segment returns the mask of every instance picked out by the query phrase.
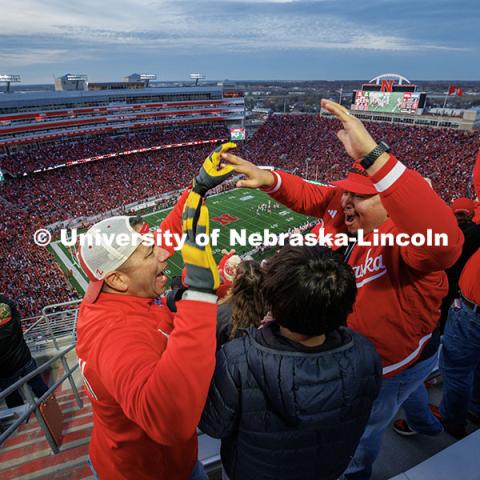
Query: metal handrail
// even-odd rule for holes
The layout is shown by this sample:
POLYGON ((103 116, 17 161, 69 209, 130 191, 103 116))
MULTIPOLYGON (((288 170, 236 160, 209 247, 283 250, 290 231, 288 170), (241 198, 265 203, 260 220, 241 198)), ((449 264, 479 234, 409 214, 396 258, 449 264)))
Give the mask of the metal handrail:
MULTIPOLYGON (((29 323, 33 321, 34 325, 35 324, 40 320, 42 316, 40 315, 35 315, 37 316, 33 316, 24 318, 21 319, 22 329, 23 327, 23 325, 29 323)), ((32 327, 30 326, 24 330, 24 332, 30 329, 32 327)))
POLYGON ((73 392, 79 408, 83 408, 83 402, 80 397, 76 386, 72 378, 72 374, 79 366, 78 362, 73 368, 70 368, 65 358, 66 354, 76 347, 74 343, 49 360, 8 387, 4 390, 0 392, 0 401, 20 387, 30 405, 23 414, 0 435, 0 445, 34 412, 52 450, 55 454, 59 452, 59 446, 50 432, 46 423, 38 407, 56 390, 56 388, 68 378, 72 387, 73 392), (30 380, 44 371, 59 359, 61 359, 65 369, 65 374, 58 380, 39 398, 35 399, 27 383, 30 380))
MULTIPOLYGON (((37 317, 30 317, 30 319, 39 318, 35 322, 22 332, 25 334, 23 335, 27 334, 37 325, 43 320, 44 320, 44 316, 42 315, 41 315, 37 317)), ((22 323, 25 323, 25 320, 27 319, 22 319, 22 323)))
POLYGON ((78 316, 78 310, 77 306, 80 300, 73 301, 65 302, 48 306, 42 309, 42 315, 36 319, 34 323, 24 330, 24 338, 32 351, 36 351, 47 348, 52 344, 56 349, 60 351, 59 338, 72 338, 68 343, 75 342, 75 329, 78 316))
MULTIPOLYGON (((81 300, 73 300, 75 301, 64 302, 57 304, 48 305, 42 309, 42 314, 46 320, 46 324, 54 344, 57 350, 59 350, 59 348, 56 335, 54 334, 53 327, 50 321, 50 317, 52 317, 55 315, 63 314, 65 312, 49 312, 49 310, 53 310, 58 308, 67 306, 72 307, 77 304, 81 303, 81 300)), ((78 315, 78 309, 76 309, 73 315, 74 319, 69 329, 70 331, 70 335, 74 335, 75 328, 78 315)))

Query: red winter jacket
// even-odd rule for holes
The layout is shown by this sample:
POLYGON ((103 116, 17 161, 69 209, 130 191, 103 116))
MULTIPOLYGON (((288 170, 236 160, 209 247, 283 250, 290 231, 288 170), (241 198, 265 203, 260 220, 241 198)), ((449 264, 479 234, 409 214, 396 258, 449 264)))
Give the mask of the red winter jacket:
MULTIPOLYGON (((391 155, 386 165, 371 177, 390 218, 377 228, 379 233, 425 233, 431 228, 433 234, 444 233, 448 235, 448 246, 439 247, 433 246, 362 246, 356 243, 347 260, 354 270, 357 282, 358 294, 354 309, 348 319, 348 326, 371 339, 383 360, 383 375, 390 376, 400 372, 417 359, 436 326, 439 319, 439 308, 449 286, 444 270, 453 264, 460 255, 463 242, 463 235, 451 210, 429 186, 417 172, 407 169, 391 155)), ((298 177, 282 172, 274 172, 276 181, 272 188, 266 191, 275 199, 295 211, 320 218, 326 234, 345 233, 344 215, 341 205, 342 190, 337 187, 318 186, 307 182, 298 177)), ((373 232, 365 236, 365 241, 372 240, 373 232)))

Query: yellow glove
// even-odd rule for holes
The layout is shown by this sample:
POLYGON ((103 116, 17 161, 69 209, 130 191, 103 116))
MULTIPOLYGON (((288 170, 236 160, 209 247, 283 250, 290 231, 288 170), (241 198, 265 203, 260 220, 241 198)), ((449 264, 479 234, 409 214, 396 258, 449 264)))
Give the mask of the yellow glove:
POLYGON ((213 256, 211 247, 209 242, 206 246, 199 245, 197 235, 202 234, 209 236, 210 232, 209 223, 209 214, 207 206, 205 205, 201 196, 198 193, 191 191, 186 200, 182 216, 182 227, 183 231, 187 236, 185 243, 181 251, 186 270, 185 283, 193 290, 197 290, 211 293, 219 287, 220 281, 219 275, 216 263, 213 256))
POLYGON ((225 152, 238 146, 232 142, 227 142, 216 148, 204 161, 198 175, 193 179, 193 191, 200 194, 203 197, 207 191, 219 185, 227 178, 231 175, 234 170, 232 166, 226 166, 218 170, 221 160, 221 153, 225 152))

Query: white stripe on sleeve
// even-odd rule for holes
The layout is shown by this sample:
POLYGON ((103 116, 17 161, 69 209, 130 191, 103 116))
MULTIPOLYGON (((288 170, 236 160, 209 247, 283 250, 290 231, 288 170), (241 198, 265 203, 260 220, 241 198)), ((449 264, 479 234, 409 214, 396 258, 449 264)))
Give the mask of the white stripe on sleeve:
POLYGON ((406 170, 406 168, 401 162, 397 162, 397 163, 389 173, 382 179, 375 184, 376 190, 380 193, 386 190, 396 182, 406 170))

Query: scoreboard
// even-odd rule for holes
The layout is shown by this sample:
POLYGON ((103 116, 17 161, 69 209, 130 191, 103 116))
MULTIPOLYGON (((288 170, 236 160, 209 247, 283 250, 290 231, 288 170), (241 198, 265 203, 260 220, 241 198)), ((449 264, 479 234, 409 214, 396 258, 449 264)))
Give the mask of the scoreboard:
POLYGON ((352 110, 373 112, 400 113, 404 113, 415 114, 418 108, 423 108, 425 103, 426 94, 418 92, 397 92, 367 91, 355 91, 353 95, 351 108, 352 110))
POLYGON ((245 140, 246 136, 245 128, 230 128, 230 137, 232 141, 245 140))

